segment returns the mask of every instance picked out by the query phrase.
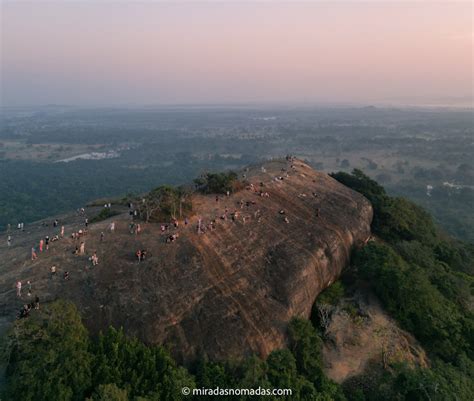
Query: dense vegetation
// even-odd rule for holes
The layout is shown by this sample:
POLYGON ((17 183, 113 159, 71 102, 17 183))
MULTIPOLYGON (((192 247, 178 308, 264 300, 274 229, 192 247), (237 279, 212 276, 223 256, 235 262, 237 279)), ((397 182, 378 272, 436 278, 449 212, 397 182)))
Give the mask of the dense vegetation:
POLYGON ((102 221, 119 214, 121 214, 117 211, 115 211, 110 208, 106 208, 104 207, 98 214, 91 218, 90 223, 94 223, 102 221))
MULTIPOLYGON (((474 233, 472 228, 474 227, 474 186, 469 187, 455 188, 447 186, 436 186, 431 192, 429 197, 426 192, 418 183, 408 181, 397 185, 390 185, 387 189, 391 192, 396 193, 413 201, 427 209, 435 218, 438 225, 451 235, 474 244, 474 233)), ((465 182, 474 183, 474 178, 465 179, 465 182)), ((423 181, 420 177, 418 181, 423 181)), ((423 180, 429 182, 432 180, 423 180)))
POLYGON ((472 309, 474 290, 474 280, 473 276, 474 256, 470 246, 447 239, 439 232, 426 212, 406 199, 388 197, 383 188, 356 169, 353 174, 339 173, 333 175, 336 179, 362 193, 372 202, 374 209, 373 231, 379 238, 354 253, 353 263, 359 276, 369 282, 389 313, 397 319, 402 327, 414 334, 428 352, 432 360, 432 369, 415 371, 409 370, 404 367, 396 367, 393 373, 383 375, 377 383, 365 392, 361 390, 351 399, 358 400, 397 399, 470 400, 474 395, 474 315, 472 309))
POLYGON ((140 217, 146 221, 163 221, 163 219, 180 219, 188 215, 192 210, 192 191, 188 188, 184 186, 175 187, 167 185, 163 185, 156 188, 151 191, 143 197, 138 197, 132 200, 140 215, 140 217))
MULTIPOLYGON (((7 340, 5 351, 7 358, 7 388, 4 396, 6 400, 41 401, 91 400, 124 401, 130 400, 141 401, 170 401, 194 398, 180 394, 182 388, 290 388, 294 392, 292 396, 278 398, 270 396, 264 398, 270 400, 345 400, 341 387, 326 378, 322 371, 321 350, 322 340, 308 321, 294 320, 289 326, 290 348, 272 352, 266 361, 254 356, 240 362, 216 363, 200 358, 189 370, 177 365, 166 350, 159 346, 147 346, 135 339, 127 338, 122 331, 111 328, 97 338, 90 339, 73 304, 62 301, 57 301, 49 304, 26 319, 17 321, 7 340)), ((228 396, 227 400, 247 400, 256 398, 247 396, 228 396)))
POLYGON ((226 194, 228 190, 230 192, 234 192, 237 188, 239 183, 237 174, 232 171, 227 172, 217 173, 207 173, 196 179, 194 181, 196 189, 203 193, 208 194, 226 194))

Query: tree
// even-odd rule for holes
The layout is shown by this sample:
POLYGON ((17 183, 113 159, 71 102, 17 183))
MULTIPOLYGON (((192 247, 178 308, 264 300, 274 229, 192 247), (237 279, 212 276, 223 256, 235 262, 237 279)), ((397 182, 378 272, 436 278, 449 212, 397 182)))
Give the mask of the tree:
POLYGON ((228 191, 232 192, 236 189, 235 186, 238 181, 238 175, 232 171, 221 173, 207 173, 196 179, 194 181, 196 188, 200 191, 207 194, 215 193, 219 193, 224 194, 228 191))
POLYGON ((267 360, 268 368, 268 378, 273 387, 283 389, 287 388, 296 390, 296 383, 298 375, 295 358, 288 349, 272 351, 267 360))
POLYGON ((192 193, 185 187, 176 188, 169 186, 161 186, 151 191, 143 198, 137 202, 137 208, 141 217, 147 222, 161 218, 165 219, 181 217, 183 213, 187 213, 192 210, 192 193))
MULTIPOLYGON (((310 321, 302 319, 294 319, 290 322, 289 329, 289 347, 296 361, 298 373, 311 383, 311 387, 313 387, 318 394, 319 399, 336 400, 345 400, 344 394, 339 386, 327 378, 323 371, 322 352, 323 341, 322 340, 310 321)), ((306 384, 300 382, 301 386, 300 393, 304 394, 304 388, 308 388, 306 384)))
POLYGON ((271 386, 268 380, 267 375, 267 369, 268 367, 266 361, 263 360, 256 356, 251 356, 243 361, 241 367, 241 372, 239 384, 242 388, 256 388, 260 387, 265 388, 270 388, 271 386))
POLYGON ((105 334, 101 334, 97 340, 92 343, 91 350, 95 357, 92 368, 93 376, 93 384, 96 389, 102 384, 114 384, 120 388, 128 391, 129 397, 145 397, 151 400, 170 401, 178 401, 183 397, 178 389, 185 387, 194 388, 194 380, 184 368, 178 366, 165 349, 159 346, 147 346, 135 338, 128 338, 122 330, 110 328, 105 334))
POLYGON ((28 318, 16 321, 8 337, 7 353, 9 357, 6 371, 7 389, 5 396, 7 400, 38 401, 47 401, 51 400, 66 401, 83 400, 85 391, 90 387, 91 379, 90 364, 92 357, 88 350, 89 342, 87 330, 82 324, 80 316, 75 306, 67 301, 56 301, 43 307, 40 311, 34 310, 28 318))
POLYGON ((100 385, 92 397, 86 399, 86 401, 129 401, 127 391, 119 388, 114 384, 106 384, 104 385, 100 385))
POLYGON ((160 187, 155 189, 149 193, 143 198, 138 202, 137 209, 141 217, 147 222, 149 222, 151 218, 155 213, 159 211, 161 207, 161 203, 163 195, 163 192, 160 187))
POLYGON ((322 362, 321 355, 322 341, 312 325, 310 321, 301 319, 294 319, 290 322, 289 329, 290 349, 295 358, 298 372, 303 375, 314 380, 318 387, 321 383, 321 377, 325 377, 322 370, 322 362))
POLYGON ((437 232, 436 228, 430 215, 419 206, 403 198, 392 198, 387 195, 384 188, 364 174, 361 170, 354 169, 351 175, 340 171, 330 175, 343 184, 363 194, 372 204, 374 211, 374 217, 372 225, 372 230, 383 239, 392 242, 406 240, 417 240, 431 244, 435 241, 437 232))

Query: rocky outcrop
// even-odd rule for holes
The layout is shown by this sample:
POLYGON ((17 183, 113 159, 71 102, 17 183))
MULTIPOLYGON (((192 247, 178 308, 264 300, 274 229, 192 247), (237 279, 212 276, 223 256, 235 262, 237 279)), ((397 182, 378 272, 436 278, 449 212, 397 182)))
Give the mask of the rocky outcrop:
MULTIPOLYGON (((189 225, 178 229, 179 237, 174 243, 166 244, 157 224, 145 224, 139 236, 128 234, 128 213, 114 218, 117 228, 114 234, 107 232, 104 242, 99 241, 101 231, 105 231, 109 221, 91 225, 86 241, 86 252, 98 251, 99 266, 90 269, 87 257, 73 256, 74 240, 69 238, 53 243, 50 250, 34 262, 15 257, 20 250, 27 256, 34 236, 42 234, 40 227, 10 249, 1 248, 7 258, 16 258, 17 262, 8 264, 2 272, 3 280, 0 302, 6 307, 15 302, 13 284, 15 279, 30 280, 42 299, 67 298, 75 302, 82 311, 86 324, 95 332, 111 324, 124 327, 127 333, 135 335, 149 343, 166 343, 182 360, 206 353, 211 359, 238 358, 251 353, 266 355, 274 349, 285 346, 287 322, 294 316, 309 317, 313 302, 321 291, 336 280, 348 263, 351 249, 369 238, 372 213, 371 204, 361 195, 340 184, 326 174, 315 171, 299 160, 293 162, 275 161, 247 169, 245 178, 255 189, 247 188, 228 197, 196 196, 193 203, 194 213, 189 225), (50 279, 48 274, 51 264, 57 265, 60 272, 69 270, 70 280, 50 279), (198 234, 196 228, 199 218, 204 226, 216 218, 215 229, 198 234), (138 263, 133 255, 137 249, 147 249, 150 257, 144 262, 138 263), (239 214, 234 222, 229 214, 235 210, 239 214), (229 220, 220 219, 227 207, 229 220), (258 191, 268 192, 268 197, 259 195, 258 191), (14 268, 18 275, 11 274, 14 268)), ((77 227, 79 217, 63 216, 67 233, 77 227)))
POLYGON ((351 283, 353 288, 346 289, 351 295, 340 299, 336 305, 332 306, 326 305, 328 309, 328 323, 324 331, 324 342, 322 353, 326 376, 339 383, 345 382, 349 379, 368 383, 376 372, 386 371, 389 367, 400 363, 404 363, 412 367, 428 368, 429 364, 428 358, 424 350, 412 335, 399 327, 394 319, 389 316, 383 309, 378 299, 371 291, 367 284, 357 281, 351 283))

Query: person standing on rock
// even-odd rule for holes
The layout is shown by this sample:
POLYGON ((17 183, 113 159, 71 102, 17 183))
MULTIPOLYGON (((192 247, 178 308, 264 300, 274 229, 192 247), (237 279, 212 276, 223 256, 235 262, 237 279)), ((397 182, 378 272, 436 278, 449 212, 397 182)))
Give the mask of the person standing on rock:
POLYGON ((43 252, 43 248, 44 242, 42 238, 39 243, 39 249, 40 253, 43 252))
POLYGON ((105 235, 104 232, 101 232, 100 235, 100 242, 103 242, 104 240, 105 235))
POLYGON ((12 238, 11 235, 8 235, 7 239, 7 243, 8 247, 10 247, 12 242, 12 238))
POLYGON ((46 236, 45 239, 45 244, 46 250, 49 250, 49 243, 50 239, 49 236, 46 236))
POLYGON ((62 239, 64 236, 65 229, 64 226, 61 226, 61 230, 60 235, 62 239))
POLYGON ((96 251, 95 251, 91 258, 93 266, 97 266, 98 264, 98 257, 96 251))
POLYGON ((79 252, 80 255, 84 255, 85 253, 85 242, 81 242, 79 252))
POLYGON ((85 218, 85 219, 84 223, 86 228, 88 227, 88 218, 85 218))
POLYGON ((112 222, 110 225, 110 231, 113 233, 115 230, 115 222, 112 222))
POLYGON ((32 247, 31 250, 31 260, 33 260, 37 259, 37 255, 34 247, 32 247))
POLYGON ((40 308, 40 301, 38 296, 36 296, 35 299, 34 304, 34 308, 35 310, 39 310, 40 308))
POLYGON ((21 297, 21 293, 22 285, 21 281, 17 281, 16 286, 16 293, 17 297, 21 297))

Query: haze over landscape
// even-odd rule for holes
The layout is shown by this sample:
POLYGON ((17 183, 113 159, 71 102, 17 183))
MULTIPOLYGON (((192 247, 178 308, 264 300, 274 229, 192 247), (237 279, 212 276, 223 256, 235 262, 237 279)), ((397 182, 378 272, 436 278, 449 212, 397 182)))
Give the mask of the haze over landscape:
POLYGON ((472 106, 473 37, 472 32, 472 2, 342 2, 196 2, 26 1, 1 1, 2 40, 2 106, 61 104, 82 105, 119 105, 270 102, 275 103, 358 103, 472 106))
POLYGON ((254 401, 474 401, 474 200, 473 3, 469 1, 228 1, 0 0, 0 401, 254 401))

